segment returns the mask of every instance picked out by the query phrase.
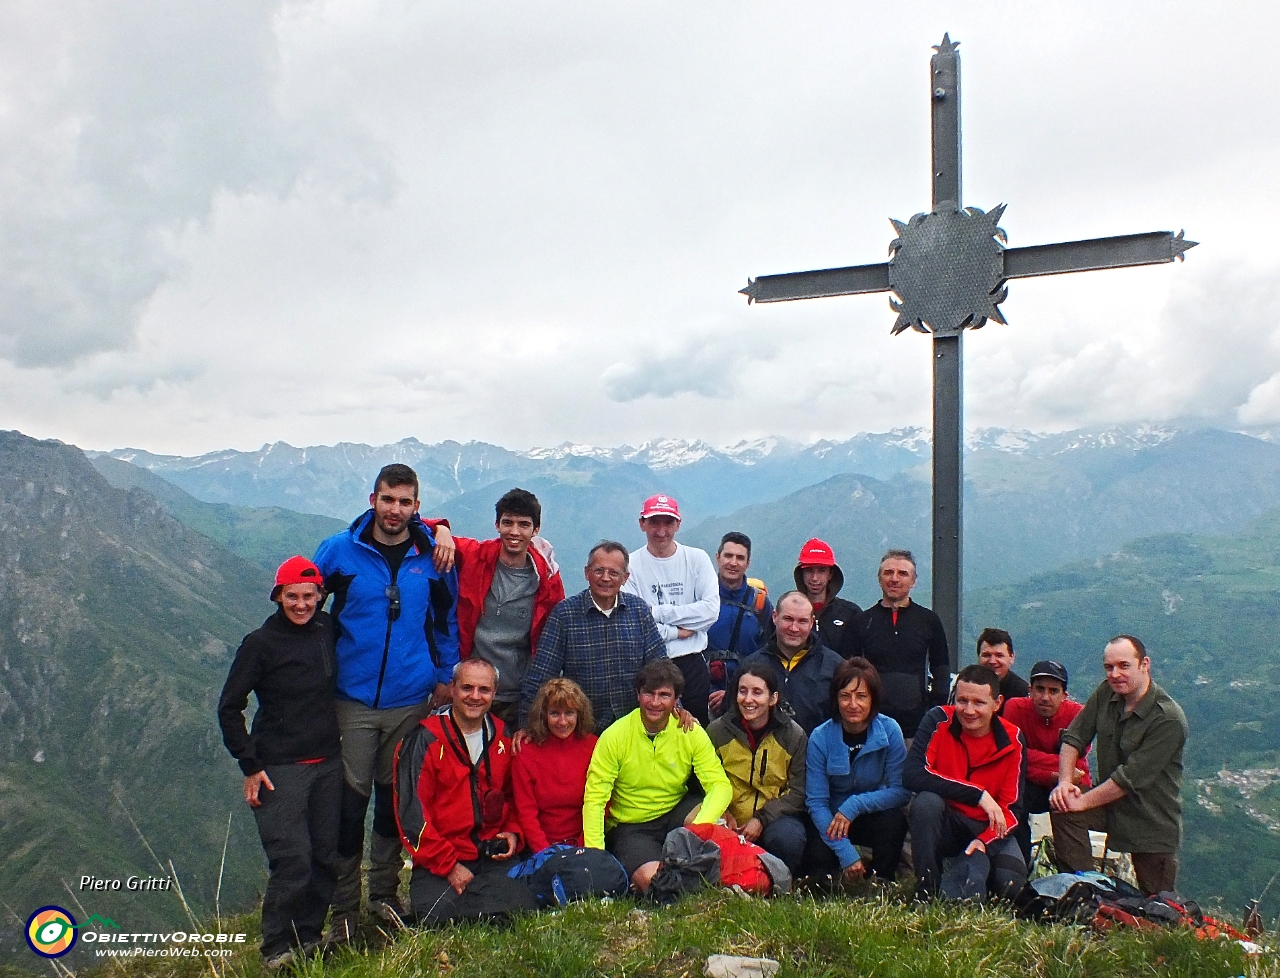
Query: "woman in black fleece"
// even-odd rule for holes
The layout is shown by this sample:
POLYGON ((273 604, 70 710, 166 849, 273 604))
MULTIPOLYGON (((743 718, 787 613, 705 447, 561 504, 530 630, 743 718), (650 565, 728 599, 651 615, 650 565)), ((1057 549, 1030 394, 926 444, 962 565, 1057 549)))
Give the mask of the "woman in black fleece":
POLYGON ((220 698, 218 713, 224 742, 244 772, 244 798, 252 808, 271 870, 262 909, 262 958, 268 970, 277 970, 318 945, 336 881, 335 864, 342 781, 339 732, 335 703, 336 665, 331 617, 318 609, 323 598, 321 573, 311 561, 296 555, 279 567, 271 597, 280 608, 241 643, 220 698), (259 704, 250 733, 246 728, 244 714, 250 691, 256 694, 259 704))

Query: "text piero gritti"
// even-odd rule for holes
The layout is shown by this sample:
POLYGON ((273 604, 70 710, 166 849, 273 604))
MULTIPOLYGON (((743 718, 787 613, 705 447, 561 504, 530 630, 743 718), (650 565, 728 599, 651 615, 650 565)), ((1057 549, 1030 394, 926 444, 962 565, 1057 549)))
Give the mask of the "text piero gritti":
POLYGON ((102 878, 90 875, 81 875, 79 885, 79 890, 102 891, 168 891, 172 889, 172 879, 168 877, 147 877, 129 876, 125 878, 102 878))

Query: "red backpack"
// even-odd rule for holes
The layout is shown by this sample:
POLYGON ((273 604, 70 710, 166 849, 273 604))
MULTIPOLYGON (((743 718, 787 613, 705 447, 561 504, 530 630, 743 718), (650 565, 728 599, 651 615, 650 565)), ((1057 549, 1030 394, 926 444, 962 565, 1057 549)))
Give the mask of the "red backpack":
POLYGON ((695 835, 716 845, 721 852, 720 883, 722 887, 739 886, 748 893, 765 895, 770 892, 772 881, 759 857, 766 851, 726 827, 716 824, 695 824, 687 828, 695 835))

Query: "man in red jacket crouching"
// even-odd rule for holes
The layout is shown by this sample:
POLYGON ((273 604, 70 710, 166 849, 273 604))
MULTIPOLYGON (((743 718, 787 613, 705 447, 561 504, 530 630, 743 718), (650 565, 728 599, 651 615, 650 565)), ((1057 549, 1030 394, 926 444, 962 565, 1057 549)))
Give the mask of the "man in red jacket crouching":
POLYGON ((456 665, 451 686, 452 706, 425 718, 402 742, 396 754, 396 816, 402 840, 414 863, 409 893, 413 912, 420 923, 437 924, 450 920, 497 917, 536 908, 536 901, 524 881, 507 878, 507 861, 522 848, 512 795, 511 745, 501 720, 488 715, 498 683, 498 670, 486 660, 474 656, 456 665))
POLYGON ((917 792, 909 816, 918 899, 929 899, 941 893, 942 897, 983 902, 989 897, 1014 898, 1026 882, 1026 863, 1012 834, 1018 825, 1025 760, 1022 737, 1017 727, 997 715, 1002 703, 999 677, 986 665, 969 665, 958 673, 955 688, 955 706, 935 706, 926 713, 915 735, 903 772, 904 787, 917 792), (958 856, 943 875, 942 859, 958 856))
MULTIPOLYGON (((1029 815, 1050 812, 1049 795, 1059 782, 1059 756, 1063 733, 1083 708, 1082 704, 1067 699, 1068 674, 1064 665, 1052 660, 1042 660, 1033 666, 1030 676, 1030 696, 1010 699, 1005 703, 1003 717, 1018 726, 1024 737, 1027 756, 1024 814, 1015 834, 1025 859, 1030 863, 1031 831, 1029 815)), ((1074 771, 1074 783, 1087 791, 1092 785, 1087 760, 1082 756, 1077 760, 1074 771)))

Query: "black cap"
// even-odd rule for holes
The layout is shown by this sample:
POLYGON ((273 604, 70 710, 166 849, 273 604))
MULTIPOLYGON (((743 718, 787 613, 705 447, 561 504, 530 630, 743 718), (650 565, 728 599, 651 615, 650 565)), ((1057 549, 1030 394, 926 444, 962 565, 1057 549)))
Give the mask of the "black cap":
POLYGON ((1061 682, 1065 691, 1068 684, 1068 673, 1066 668, 1059 662, 1052 660, 1042 660, 1035 663, 1031 670, 1029 680, 1033 682, 1038 677, 1050 678, 1061 682))

